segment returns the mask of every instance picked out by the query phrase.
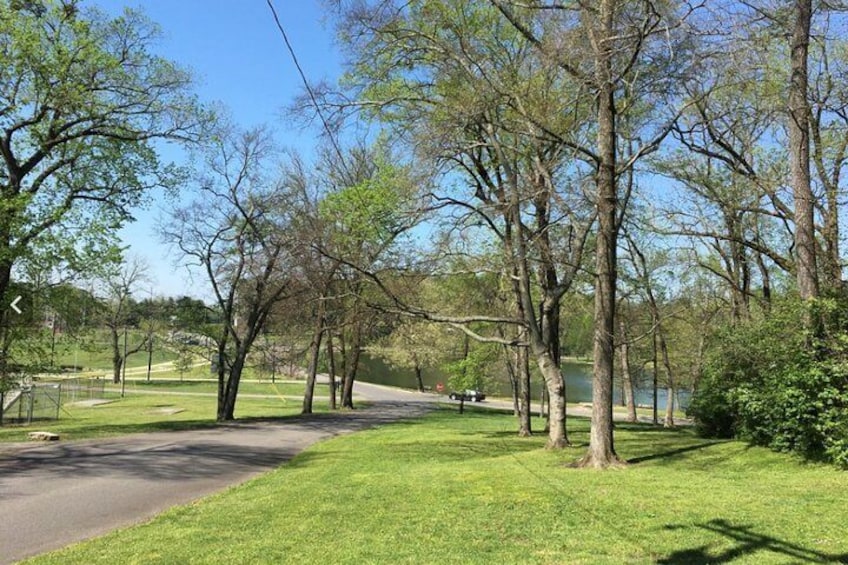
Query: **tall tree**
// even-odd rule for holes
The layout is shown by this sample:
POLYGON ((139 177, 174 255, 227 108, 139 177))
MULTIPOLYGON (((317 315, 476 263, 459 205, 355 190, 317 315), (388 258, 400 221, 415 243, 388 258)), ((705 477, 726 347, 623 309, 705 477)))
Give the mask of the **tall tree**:
MULTIPOLYGON (((167 60, 153 54, 159 30, 139 12, 128 9, 113 19, 93 8, 86 8, 76 0, 46 0, 39 2, 0 2, 0 47, 4 61, 0 73, 0 205, 0 297, 5 308, 0 309, 0 332, 5 332, 8 319, 7 301, 9 286, 17 266, 31 258, 49 258, 52 265, 76 271, 117 259, 114 231, 131 218, 130 209, 142 202, 153 186, 174 186, 174 169, 159 162, 153 144, 157 139, 193 139, 203 118, 189 89, 190 75, 167 60)), ((4 353, 0 351, 0 371, 5 365, 4 353)))
POLYGON ((788 95, 788 137, 790 158, 791 180, 793 190, 795 227, 794 236, 794 246, 797 257, 796 274, 799 293, 803 300, 816 298, 819 294, 819 287, 816 254, 816 238, 813 194, 810 175, 810 107, 808 101, 808 64, 812 8, 812 0, 793 0, 793 22, 790 40, 790 59, 791 71, 788 95))
MULTIPOLYGON (((509 280, 515 297, 511 323, 527 327, 521 337, 497 335, 497 328, 482 335, 465 326, 471 336, 530 348, 553 400, 548 446, 555 449, 568 443, 565 427, 565 389, 560 368, 560 302, 582 266, 583 251, 594 215, 578 187, 584 172, 572 170, 571 150, 550 134, 579 125, 588 108, 572 82, 556 75, 521 35, 504 22, 492 6, 450 0, 409 3, 398 10, 380 1, 343 10, 346 33, 347 43, 355 55, 350 82, 356 94, 354 103, 348 98, 339 104, 344 108, 356 108, 376 117, 449 179, 461 178, 461 185, 447 182, 430 193, 430 207, 446 220, 442 246, 434 250, 437 257, 480 256, 479 238, 490 238, 503 255, 480 269, 502 269, 505 280, 509 280)), ((458 317, 430 315, 428 319, 457 323, 458 317)), ((482 320, 490 313, 480 312, 463 318, 482 320)), ((521 409, 529 416, 529 405, 521 409)))
POLYGON ((622 0, 603 0, 591 5, 582 3, 547 5, 535 2, 520 3, 503 0, 490 0, 507 20, 550 61, 585 89, 594 102, 590 130, 569 130, 559 141, 589 163, 593 170, 593 202, 597 210, 598 224, 595 240, 595 290, 593 368, 593 408, 589 450, 580 465, 604 468, 620 464, 613 443, 612 407, 618 232, 630 198, 630 184, 619 190, 618 178, 644 156, 656 150, 670 131, 674 116, 681 110, 679 77, 689 65, 690 48, 682 33, 689 10, 674 3, 662 4, 622 0), (634 148, 620 159, 619 141, 633 141, 634 148))
POLYGON ((243 131, 225 124, 212 139, 206 152, 196 200, 186 207, 176 209, 161 230, 162 238, 179 249, 184 261, 201 267, 206 274, 218 308, 223 318, 217 338, 218 405, 217 420, 233 420, 241 376, 254 342, 260 335, 275 305, 292 291, 292 281, 302 277, 291 260, 291 218, 297 214, 290 192, 269 171, 276 153, 270 132, 262 128, 243 131))
POLYGON ((148 281, 146 271, 148 267, 140 260, 136 258, 128 258, 115 273, 104 277, 101 284, 104 294, 102 299, 106 306, 102 311, 105 317, 103 321, 109 332, 114 384, 122 381, 122 370, 129 356, 145 349, 152 338, 151 333, 145 333, 142 339, 134 342, 132 346, 127 345, 128 327, 131 323, 132 305, 132 293, 138 291, 143 283, 148 281))

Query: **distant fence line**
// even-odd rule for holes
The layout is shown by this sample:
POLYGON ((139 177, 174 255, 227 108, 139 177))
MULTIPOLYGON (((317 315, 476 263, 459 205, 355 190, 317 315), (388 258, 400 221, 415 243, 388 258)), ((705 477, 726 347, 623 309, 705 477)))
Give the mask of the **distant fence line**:
POLYGON ((74 402, 82 400, 103 398, 104 393, 105 379, 99 378, 72 378, 56 382, 39 382, 31 384, 23 384, 17 389, 10 390, 4 393, 0 402, 0 423, 31 423, 38 420, 54 420, 59 418, 62 402, 74 402))
POLYGON ((78 377, 61 380, 63 401, 66 402, 76 402, 81 400, 96 399, 103 398, 106 379, 104 378, 78 377))

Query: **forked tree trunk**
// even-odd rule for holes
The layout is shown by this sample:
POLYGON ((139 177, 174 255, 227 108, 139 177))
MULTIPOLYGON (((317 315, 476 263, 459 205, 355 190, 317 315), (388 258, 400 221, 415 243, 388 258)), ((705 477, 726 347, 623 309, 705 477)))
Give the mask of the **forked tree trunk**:
MULTIPOLYGON (((515 255, 517 264, 514 273, 518 280, 515 289, 519 306, 519 311, 527 323, 529 348, 537 363, 545 383, 545 388, 549 395, 549 412, 547 449, 559 449, 569 445, 565 425, 565 392, 561 371, 550 351, 550 343, 546 343, 542 325, 537 318, 533 305, 527 256, 525 247, 526 243, 520 238, 516 238, 515 247, 510 239, 506 237, 505 242, 508 257, 515 255)), ((518 225, 517 215, 519 208, 516 204, 507 220, 518 225)))

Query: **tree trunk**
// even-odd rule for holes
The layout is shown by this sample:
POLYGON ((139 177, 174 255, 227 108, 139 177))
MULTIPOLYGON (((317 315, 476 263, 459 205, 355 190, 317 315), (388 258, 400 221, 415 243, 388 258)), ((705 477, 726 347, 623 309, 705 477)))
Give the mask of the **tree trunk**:
POLYGON ((675 426, 674 417, 675 403, 674 398, 675 390, 673 382, 670 378, 666 389, 667 393, 666 411, 663 426, 666 428, 672 428, 675 426))
POLYGON ((309 349, 310 353, 306 383, 301 414, 311 414, 313 409, 313 400, 322 340, 324 329, 324 302, 323 297, 319 297, 317 312, 313 334, 309 349))
POLYGON ((596 244, 596 257, 593 368, 593 400, 589 450, 579 465, 598 468, 604 468, 621 464, 614 449, 612 404, 613 400, 613 377, 617 263, 616 255, 618 228, 617 221, 618 205, 616 175, 616 112, 612 64, 614 28, 615 0, 601 0, 598 6, 600 26, 592 39, 596 59, 595 78, 598 89, 597 138, 599 161, 596 177, 597 191, 598 230, 596 244))
POLYGON ((121 382, 121 371, 123 363, 123 359, 120 352, 120 347, 119 334, 116 328, 110 328, 112 347, 113 382, 116 384, 121 382))
POLYGON ((416 359, 414 368, 417 385, 419 392, 424 392, 424 385, 422 375, 422 369, 420 365, 416 359))
POLYGON ((217 400, 217 410, 216 417, 218 421, 222 421, 224 413, 223 409, 226 387, 226 378, 227 372, 225 360, 225 354, 227 343, 227 339, 222 337, 217 348, 217 377, 218 381, 217 400))
MULTIPOLYGON (((548 439, 546 449, 557 449, 569 445, 565 425, 565 393, 562 375, 557 362, 551 354, 551 345, 545 341, 545 335, 534 310, 525 243, 520 237, 516 237, 515 247, 508 238, 504 240, 508 256, 515 256, 516 265, 513 272, 518 280, 515 289, 519 312, 527 323, 529 348, 536 361, 546 385, 545 389, 549 395, 548 439)), ((515 202, 508 221, 516 223, 517 232, 521 232, 519 206, 515 202)))
POLYGON ((353 387, 357 372, 359 359, 361 354, 361 330, 358 322, 354 324, 352 335, 352 342, 348 348, 348 355, 349 359, 346 360, 346 369, 342 397, 342 407, 353 409, 353 404, 352 397, 353 387))
MULTIPOLYGON (((559 329, 559 300, 551 300, 548 296, 542 300, 541 315, 541 325, 542 337, 547 349, 548 356, 556 371, 550 370, 550 379, 546 376, 545 378, 550 399, 550 405, 551 410, 547 422, 549 437, 548 448, 556 448, 570 445, 567 434, 567 403, 565 383, 561 368, 559 329), (553 422, 556 417, 557 422, 553 422)), ((547 284, 552 284, 549 280, 547 284)))
POLYGON ((628 337, 625 320, 621 317, 619 324, 621 339, 621 344, 619 349, 620 363, 622 372, 623 394, 624 403, 627 409, 627 422, 637 422, 638 420, 636 408, 634 388, 629 360, 629 350, 628 337))
POLYGON ((657 321, 655 316, 651 318, 654 326, 652 333, 652 369, 653 373, 652 378, 652 421, 654 425, 658 425, 658 366, 659 368, 657 341, 657 321))
POLYGON ((330 406, 331 410, 337 410, 336 378, 336 371, 332 335, 332 331, 327 333, 327 345, 328 367, 329 390, 330 406))
POLYGON ((674 388, 674 380, 673 373, 668 353, 668 347, 661 327, 658 333, 663 362, 666 371, 667 379, 667 394, 666 411, 664 421, 664 427, 669 428, 674 427, 674 418, 673 420, 674 408, 673 394, 674 388))
POLYGON ((526 348, 517 348, 518 372, 518 406, 519 436, 524 437, 532 436, 531 401, 529 352, 526 348))
POLYGON ((545 382, 549 400, 548 437, 546 444, 546 449, 560 449, 570 445, 566 432, 566 409, 564 383, 560 369, 553 361, 547 353, 543 355, 537 355, 537 362, 545 382))
POLYGON ((232 366, 229 371, 229 376, 226 380, 223 399, 219 400, 217 421, 230 421, 234 420, 234 412, 241 376, 246 359, 246 348, 243 341, 238 348, 232 366))
MULTIPOLYGON (((796 256, 796 276, 800 297, 804 300, 816 298, 819 293, 816 262, 816 248, 814 210, 814 197, 812 192, 810 176, 810 146, 809 107, 807 99, 808 79, 808 56, 812 9, 812 0, 794 0, 794 24, 791 39, 791 74, 788 97, 789 113, 788 127, 789 137, 790 166, 793 190, 795 231, 794 236, 794 245, 796 256)), ((813 322, 810 318, 806 321, 810 327, 813 322)))
MULTIPOLYGON (((510 386, 513 408, 513 414, 517 419, 520 413, 519 406, 519 394, 518 373, 519 369, 518 348, 516 347, 511 348, 506 345, 502 345, 502 350, 510 386)), ((503 332, 499 332, 502 338, 504 336, 503 332)))

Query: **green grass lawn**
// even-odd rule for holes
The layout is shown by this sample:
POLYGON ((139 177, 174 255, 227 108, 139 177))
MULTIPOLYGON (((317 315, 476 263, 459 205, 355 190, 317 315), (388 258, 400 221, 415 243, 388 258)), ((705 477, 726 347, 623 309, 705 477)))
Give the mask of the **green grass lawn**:
MULTIPOLYGON (((138 378, 132 380, 127 379, 126 391, 148 391, 167 390, 173 392, 189 392, 213 394, 217 393, 217 381, 213 379, 198 381, 179 381, 178 377, 174 380, 164 380, 158 377, 148 382, 138 378)), ((304 383, 275 383, 267 382, 241 382, 239 388, 239 394, 250 395, 257 394, 261 395, 302 396, 306 387, 304 383)), ((316 396, 327 396, 329 392, 327 385, 316 384, 315 391, 316 396)))
MULTIPOLYGON (((112 369, 111 351, 108 336, 105 332, 99 332, 96 339, 96 347, 90 344, 86 347, 90 350, 79 348, 73 340, 61 341, 58 347, 55 362, 56 366, 73 366, 74 364, 87 370, 108 371, 112 369)), ((152 359, 152 363, 156 364, 174 360, 178 356, 170 350, 162 346, 161 340, 155 342, 152 359)), ((140 367, 146 367, 148 362, 148 353, 146 349, 128 356, 127 368, 140 367)), ((136 331, 130 331, 128 343, 130 347, 142 341, 143 337, 141 333, 136 331)), ((121 347, 123 343, 123 336, 121 336, 121 347)))
MULTIPOLYGON (((63 405, 59 420, 35 422, 29 425, 5 425, 0 428, 0 453, 2 449, 2 442, 13 442, 26 441, 30 431, 51 431, 59 434, 64 441, 151 431, 209 427, 215 425, 216 397, 173 395, 134 395, 130 392, 122 399, 115 393, 106 393, 106 398, 113 402, 97 406, 63 405)), ((280 398, 260 398, 240 397, 236 405, 236 418, 269 418, 300 414, 301 402, 280 398)), ((328 410, 326 402, 315 402, 316 410, 328 410)))
POLYGON ((556 453, 543 450, 544 437, 516 438, 514 417, 472 409, 462 417, 453 409, 440 411, 420 420, 391 425, 318 443, 278 470, 199 502, 169 510, 152 521, 30 561, 36 563, 577 563, 589 564, 652 563, 818 563, 848 561, 848 474, 825 466, 801 463, 793 458, 733 441, 718 442, 698 439, 688 430, 669 431, 638 425, 618 425, 617 448, 632 463, 622 470, 598 471, 567 467, 584 453, 588 426, 586 420, 570 420, 570 436, 577 446, 556 453))
MULTIPOLYGON (((217 384, 216 380, 190 381, 166 380, 157 375, 149 384, 142 378, 128 379, 125 388, 125 398, 120 399, 120 385, 107 380, 105 396, 111 403, 95 406, 84 406, 66 401, 62 404, 59 421, 40 421, 27 425, 0 425, 0 443, 26 441, 28 432, 37 430, 59 433, 63 439, 79 439, 158 430, 213 426, 216 410, 217 384), (188 395, 181 393, 199 393, 210 396, 188 395), (155 395, 140 394, 136 392, 155 392, 155 395), (173 414, 164 413, 172 409, 180 411, 173 414)), ((240 386, 240 395, 236 407, 236 418, 267 418, 300 413, 301 403, 299 399, 304 393, 304 383, 273 383, 269 382, 243 382, 240 386), (255 398, 250 395, 262 395, 268 398, 255 398)), ((329 393, 327 384, 316 384, 316 397, 326 397, 329 393)), ((314 404, 315 411, 328 410, 328 401, 316 400, 314 404)))

